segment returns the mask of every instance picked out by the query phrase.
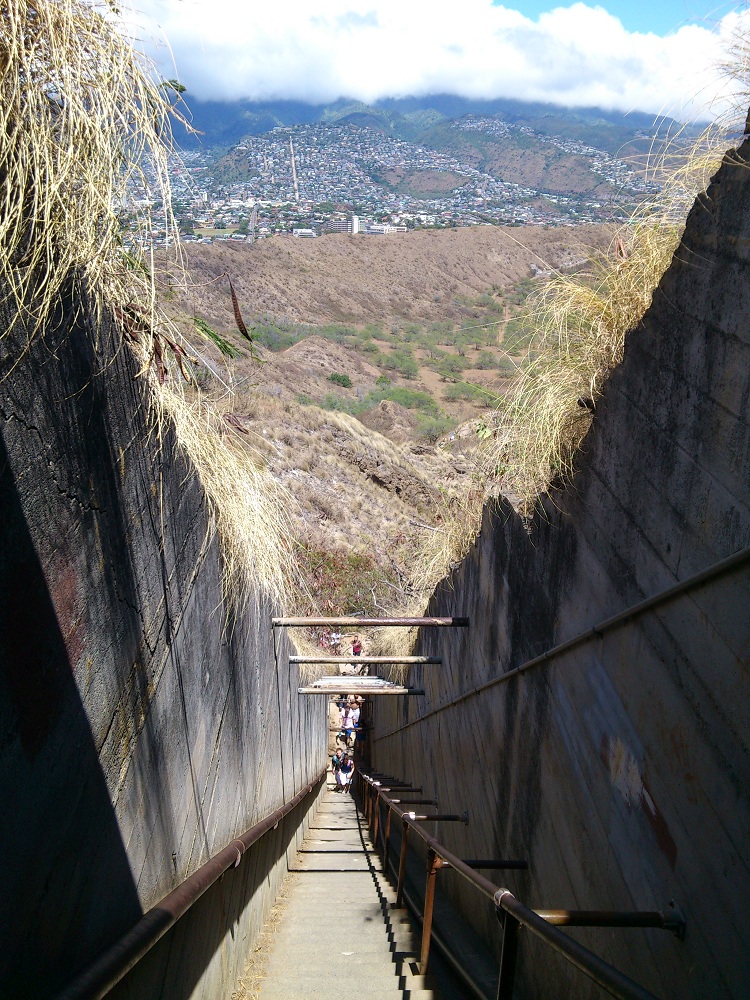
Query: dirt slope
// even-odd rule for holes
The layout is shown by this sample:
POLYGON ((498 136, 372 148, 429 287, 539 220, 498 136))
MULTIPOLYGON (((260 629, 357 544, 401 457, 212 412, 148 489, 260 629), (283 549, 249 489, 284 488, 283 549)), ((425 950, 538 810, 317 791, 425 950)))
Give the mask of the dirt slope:
POLYGON ((219 276, 230 275, 243 308, 249 315, 268 314, 277 319, 317 324, 336 322, 364 323, 373 321, 387 323, 399 319, 435 321, 460 317, 453 300, 459 297, 474 297, 496 287, 506 288, 531 273, 531 266, 562 268, 572 267, 585 256, 586 247, 604 245, 611 239, 606 227, 555 228, 485 226, 442 230, 426 230, 388 236, 330 235, 311 240, 280 236, 249 244, 224 242, 211 245, 187 244, 187 266, 195 284, 189 291, 174 287, 179 306, 225 328, 232 326, 231 305, 219 276))

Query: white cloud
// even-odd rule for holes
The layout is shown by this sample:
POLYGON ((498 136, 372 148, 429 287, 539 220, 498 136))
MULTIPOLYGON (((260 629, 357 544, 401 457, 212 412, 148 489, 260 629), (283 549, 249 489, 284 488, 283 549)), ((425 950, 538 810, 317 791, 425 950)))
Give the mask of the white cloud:
POLYGON ((370 102, 382 97, 450 93, 477 98, 509 97, 579 106, 593 105, 626 111, 633 109, 682 117, 704 111, 722 88, 715 67, 727 38, 736 27, 742 15, 728 14, 714 30, 688 25, 665 37, 627 32, 619 20, 601 7, 578 3, 556 8, 533 21, 510 7, 493 6, 490 0, 465 0, 450 7, 430 0, 279 0, 248 5, 247 0, 140 0, 142 35, 163 39, 155 55, 167 76, 175 75, 163 42, 166 38, 179 76, 191 93, 203 99, 292 99, 324 103, 343 96, 370 102))

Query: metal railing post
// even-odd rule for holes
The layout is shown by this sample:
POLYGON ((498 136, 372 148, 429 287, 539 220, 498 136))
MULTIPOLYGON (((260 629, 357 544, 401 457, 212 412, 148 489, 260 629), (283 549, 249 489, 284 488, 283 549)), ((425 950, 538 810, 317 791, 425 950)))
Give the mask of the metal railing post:
POLYGON ((503 936, 498 985, 497 1000, 512 1000, 517 957, 519 922, 508 913, 497 908, 496 914, 503 927, 503 936))
POLYGON ((654 995, 559 929, 563 926, 658 928, 670 931, 682 939, 685 932, 685 918, 672 902, 668 911, 629 911, 533 910, 518 901, 508 889, 500 889, 475 869, 527 869, 529 863, 524 859, 460 859, 421 827, 422 823, 433 821, 468 823, 468 814, 421 814, 403 809, 404 805, 421 805, 429 800, 393 798, 388 793, 393 789, 398 794, 414 794, 416 790, 405 783, 381 775, 384 785, 371 776, 362 777, 371 820, 376 824, 376 837, 382 834, 384 869, 388 871, 392 814, 403 823, 395 908, 402 908, 406 897, 405 884, 409 832, 411 828, 426 846, 429 860, 424 908, 420 960, 423 974, 427 967, 431 942, 436 872, 441 867, 450 867, 484 896, 494 901, 497 917, 503 928, 503 937, 497 1000, 512 1000, 518 949, 519 928, 523 926, 608 993, 622 1000, 658 1000, 654 995), (383 805, 386 809, 385 820, 380 814, 383 805))
POLYGON ((428 863, 427 872, 427 878, 424 902, 422 938, 420 961, 420 974, 425 975, 427 971, 431 939, 431 932, 433 916, 436 878, 437 872, 442 865, 442 861, 435 851, 430 849, 427 856, 428 863))
POLYGON ((380 812, 380 792, 376 790, 374 800, 374 812, 373 827, 372 840, 374 847, 377 853, 377 843, 380 812))
POLYGON ((404 885, 407 856, 408 840, 409 824, 406 820, 402 820, 402 835, 397 888, 396 908, 401 908, 403 904, 404 885))
POLYGON ((388 877, 388 870, 390 843, 390 831, 392 811, 390 805, 387 805, 387 811, 385 824, 384 837, 383 868, 387 879, 388 877))

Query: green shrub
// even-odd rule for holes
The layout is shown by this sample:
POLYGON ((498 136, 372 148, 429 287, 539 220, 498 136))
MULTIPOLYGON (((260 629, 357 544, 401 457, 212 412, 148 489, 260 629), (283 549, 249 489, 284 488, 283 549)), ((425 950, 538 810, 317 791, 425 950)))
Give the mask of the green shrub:
POLYGON ((320 336, 339 344, 345 344, 357 340, 357 333, 352 327, 341 324, 329 324, 316 330, 313 327, 313 332, 317 332, 320 336))
POLYGON ((457 383, 446 386, 442 393, 443 400, 455 401, 460 400, 468 400, 485 403, 488 405, 496 401, 494 396, 490 395, 480 387, 468 382, 457 382, 457 383))
POLYGON ((417 430, 420 436, 432 442, 436 441, 438 438, 454 429, 457 424, 455 419, 441 412, 437 415, 419 414, 417 418, 417 430))
POLYGON ((436 402, 429 394, 406 387, 395 386, 382 393, 382 398, 388 399, 406 408, 420 410, 426 413, 434 413, 439 412, 436 402))
POLYGON ((510 353, 518 353, 523 350, 529 341, 531 331, 528 325, 524 320, 517 318, 511 318, 505 326, 502 345, 504 349, 510 353))
POLYGON ((323 409, 350 413, 354 413, 357 408, 356 403, 350 401, 332 393, 328 393, 319 404, 323 409))
POLYGON ((383 357, 382 362, 383 366, 391 370, 396 370, 404 377, 411 380, 417 376, 419 368, 413 353, 410 349, 403 348, 394 350, 388 355, 383 357))
POLYGON ((316 597, 316 604, 329 614, 340 615, 363 614, 376 617, 380 611, 376 605, 373 590, 377 593, 378 584, 384 589, 383 580, 395 584, 395 575, 391 570, 377 564, 369 554, 356 551, 324 549, 309 543, 303 543, 300 548, 299 559, 304 578, 310 583, 316 597))
POLYGON ((392 380, 388 376, 384 375, 381 375, 376 378, 375 385, 382 388, 389 387, 392 383, 392 380))
POLYGON ((309 334, 307 329, 296 325, 276 324, 273 320, 265 319, 256 319, 252 325, 253 338, 262 345, 275 352, 282 351, 292 346, 309 334))
POLYGON ((446 355, 438 364, 434 366, 436 371, 440 374, 443 379, 454 378, 462 373, 466 365, 465 359, 454 355, 446 355))
POLYGON ((345 388, 352 388, 352 383, 351 378, 345 374, 336 372, 328 375, 328 381, 339 385, 345 388))

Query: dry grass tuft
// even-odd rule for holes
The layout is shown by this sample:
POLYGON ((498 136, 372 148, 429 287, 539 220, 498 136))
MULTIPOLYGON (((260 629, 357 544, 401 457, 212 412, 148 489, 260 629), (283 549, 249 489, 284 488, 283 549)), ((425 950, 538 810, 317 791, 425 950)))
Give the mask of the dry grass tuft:
POLYGON ((266 979, 267 969, 271 951, 274 946, 274 936, 278 931, 282 920, 286 912, 290 897, 299 880, 299 875, 295 872, 289 872, 284 878, 278 894, 269 914, 268 918, 247 959, 244 971, 237 983, 237 988, 231 993, 231 1000, 259 1000, 263 984, 266 979))
MULTIPOLYGON (((391 655, 396 657, 412 655, 419 630, 415 628, 393 627, 384 627, 373 631, 369 651, 374 655, 391 655)), ((390 680, 400 684, 406 684, 410 668, 408 665, 402 665, 394 664, 380 669, 378 673, 390 680)), ((405 609, 405 614, 421 614, 425 608, 423 604, 417 611, 415 606, 405 609)))
POLYGON ((494 434, 484 447, 483 468, 488 480, 510 495, 520 512, 529 517, 540 495, 551 483, 568 481, 574 472, 576 453, 590 425, 596 402, 612 369, 622 360, 625 336, 643 317, 680 241, 689 209, 720 163, 728 140, 725 121, 709 128, 692 148, 686 151, 679 138, 652 169, 664 185, 658 199, 645 203, 620 230, 605 253, 592 250, 588 267, 576 275, 559 274, 530 298, 525 320, 532 337, 527 356, 498 414, 494 434))
POLYGON ((122 212, 133 214, 140 245, 151 246, 152 206, 160 202, 166 218, 166 235, 178 236, 172 223, 168 168, 173 110, 169 97, 180 85, 160 83, 151 65, 121 32, 114 5, 91 0, 13 0, 3 11, 0 34, 0 285, 10 312, 25 324, 29 339, 46 324, 71 279, 97 312, 112 311, 140 358, 153 397, 157 433, 167 418, 174 427, 178 444, 191 461, 205 490, 222 547, 224 593, 238 606, 258 587, 280 604, 301 586, 296 574, 289 494, 275 483, 224 410, 168 375, 165 352, 169 349, 187 379, 186 350, 179 335, 156 309, 152 260, 137 259, 122 248, 122 212), (145 193, 143 209, 132 198, 145 193))
POLYGON ((681 231, 674 225, 655 223, 648 217, 620 233, 607 253, 594 256, 585 274, 557 276, 541 289, 531 302, 525 322, 534 330, 530 351, 503 406, 499 430, 486 449, 484 461, 491 480, 500 479, 504 491, 514 495, 522 512, 529 513, 537 496, 554 480, 572 476, 575 453, 591 422, 591 409, 602 390, 608 374, 622 359, 625 333, 638 323, 651 301, 653 289, 672 258, 681 231))
POLYGON ((190 396, 177 384, 160 385, 154 377, 152 383, 157 412, 157 423, 166 419, 173 425, 179 446, 189 458, 197 473, 207 496, 220 541, 223 560, 223 588, 225 596, 239 609, 258 587, 278 605, 286 605, 290 596, 304 587, 297 571, 293 526, 290 512, 294 502, 293 497, 273 479, 257 453, 223 416, 220 409, 201 395, 190 396))
MULTIPOLYGON (((112 6, 92 0, 15 0, 5 6, 0 26, 0 285, 5 300, 33 337, 52 313, 62 288, 72 278, 85 283, 97 309, 122 306, 137 299, 152 311, 153 286, 147 269, 122 251, 120 214, 134 183, 163 202, 169 222, 169 186, 167 168, 172 110, 167 89, 159 83, 150 65, 118 29, 112 6)), ((142 234, 150 233, 150 210, 145 210, 137 221, 142 234)))
POLYGON ((476 483, 472 484, 465 494, 449 494, 444 496, 434 518, 435 526, 430 530, 424 530, 414 557, 410 570, 411 581, 415 591, 415 605, 423 610, 438 582, 456 567, 468 552, 479 531, 485 498, 484 492, 476 483))

